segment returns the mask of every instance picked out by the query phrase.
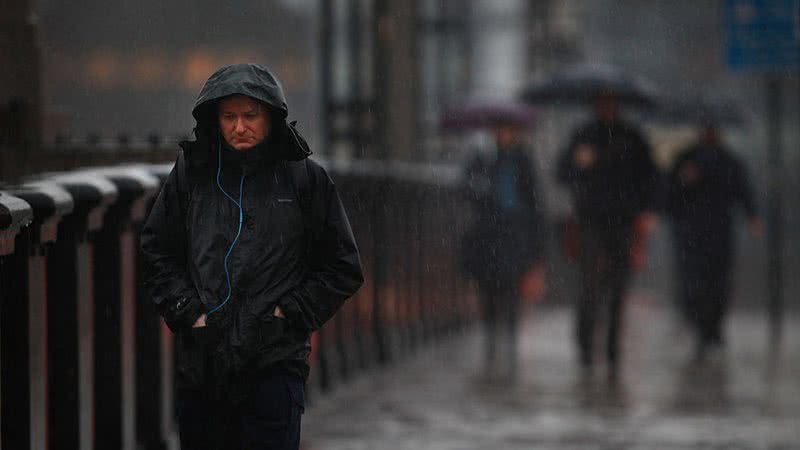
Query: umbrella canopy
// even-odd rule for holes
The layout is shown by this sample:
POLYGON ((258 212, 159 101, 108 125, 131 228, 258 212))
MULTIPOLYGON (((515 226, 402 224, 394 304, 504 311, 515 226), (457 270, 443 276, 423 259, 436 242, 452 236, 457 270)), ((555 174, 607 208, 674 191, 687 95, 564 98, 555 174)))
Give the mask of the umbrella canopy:
POLYGON ((482 128, 489 128, 504 125, 511 125, 525 127, 533 125, 535 117, 535 110, 527 105, 510 102, 506 103, 496 102, 472 102, 446 110, 442 115, 440 123, 443 129, 455 131, 482 128))
POLYGON ((536 104, 565 105, 585 104, 594 100, 597 96, 607 94, 615 95, 621 103, 632 106, 649 108, 657 105, 658 93, 654 84, 646 79, 610 65, 600 64, 584 64, 570 65, 553 73, 544 79, 532 82, 523 89, 521 96, 523 101, 536 104))
POLYGON ((669 99, 663 100, 660 106, 651 117, 652 121, 666 125, 705 125, 741 127, 746 126, 749 121, 747 115, 740 105, 732 101, 700 97, 689 99, 684 98, 678 99, 669 99))

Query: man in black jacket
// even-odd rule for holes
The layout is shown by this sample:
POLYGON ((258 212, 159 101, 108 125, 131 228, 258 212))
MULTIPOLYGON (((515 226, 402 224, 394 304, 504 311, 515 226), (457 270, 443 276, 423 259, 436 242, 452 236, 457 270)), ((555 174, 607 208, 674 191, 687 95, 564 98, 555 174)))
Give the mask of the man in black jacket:
POLYGON ((196 141, 181 143, 182 152, 159 195, 142 232, 142 249, 149 271, 146 282, 154 302, 177 339, 177 412, 182 449, 295 449, 299 447, 300 417, 304 407, 304 384, 309 372, 310 334, 321 327, 363 283, 358 250, 335 186, 323 168, 310 159, 307 144, 287 120, 288 110, 280 84, 270 71, 252 63, 222 67, 207 80, 193 108, 196 141))
POLYGON ((754 235, 760 233, 761 222, 757 214, 751 186, 744 167, 722 144, 716 126, 711 123, 703 127, 697 142, 682 152, 677 159, 670 174, 665 204, 666 209, 673 221, 680 305, 684 316, 695 328, 697 341, 696 358, 703 358, 709 349, 720 348, 723 344, 723 320, 728 307, 730 272, 734 255, 733 240, 733 212, 737 206, 741 207, 747 216, 750 230, 754 235))
POLYGON ((608 308, 606 355, 612 375, 616 373, 619 357, 619 341, 622 325, 624 298, 630 276, 630 252, 634 236, 634 223, 641 218, 647 229, 654 226, 654 214, 647 211, 652 207, 658 175, 650 154, 650 146, 634 126, 620 118, 618 101, 612 93, 598 95, 594 105, 595 119, 577 130, 558 164, 557 179, 570 188, 573 198, 578 227, 582 281, 582 292, 577 305, 576 334, 581 365, 589 368, 593 362, 594 340, 598 311, 601 306, 608 308))

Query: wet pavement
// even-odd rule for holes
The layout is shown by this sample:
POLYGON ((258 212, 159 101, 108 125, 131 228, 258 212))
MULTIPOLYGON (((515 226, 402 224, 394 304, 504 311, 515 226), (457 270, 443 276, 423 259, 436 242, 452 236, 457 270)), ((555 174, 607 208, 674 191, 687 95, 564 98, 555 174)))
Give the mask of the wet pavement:
POLYGON ((489 377, 482 373, 480 336, 476 328, 382 371, 374 371, 336 389, 332 394, 317 398, 304 417, 302 446, 305 450, 368 449, 617 449, 646 450, 699 449, 771 450, 800 449, 800 316, 787 319, 782 347, 770 350, 766 318, 760 313, 735 312, 728 324, 728 344, 726 350, 702 364, 692 363, 692 341, 657 300, 641 294, 629 303, 624 365, 616 381, 610 380, 601 364, 590 376, 577 369, 572 350, 570 310, 539 307, 526 317, 521 337, 521 365, 515 382, 489 377))

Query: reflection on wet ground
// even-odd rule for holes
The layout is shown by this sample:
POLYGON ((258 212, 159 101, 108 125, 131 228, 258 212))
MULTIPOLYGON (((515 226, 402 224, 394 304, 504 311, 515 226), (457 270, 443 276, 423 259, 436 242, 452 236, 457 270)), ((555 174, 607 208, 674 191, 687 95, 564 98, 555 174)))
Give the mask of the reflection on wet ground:
POLYGON ((451 341, 385 371, 373 372, 316 401, 304 417, 304 450, 329 449, 655 449, 800 449, 800 326, 800 316, 789 319, 782 348, 769 350, 765 316, 736 312, 728 325, 729 342, 725 351, 699 363, 692 360, 692 340, 675 324, 667 310, 644 297, 636 297, 628 310, 625 364, 617 377, 610 377, 601 365, 592 374, 580 373, 573 358, 570 313, 568 309, 535 310, 526 321, 521 341, 521 370, 515 380, 490 378, 481 374, 480 337, 476 330, 454 337, 451 341))

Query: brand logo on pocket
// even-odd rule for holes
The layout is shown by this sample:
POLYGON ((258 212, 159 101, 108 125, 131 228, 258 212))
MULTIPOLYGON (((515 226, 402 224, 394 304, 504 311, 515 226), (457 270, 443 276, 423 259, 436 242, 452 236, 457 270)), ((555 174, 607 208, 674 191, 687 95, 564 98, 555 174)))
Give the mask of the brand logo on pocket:
POLYGON ((280 203, 289 203, 293 202, 293 199, 289 198, 279 198, 276 200, 280 203))

